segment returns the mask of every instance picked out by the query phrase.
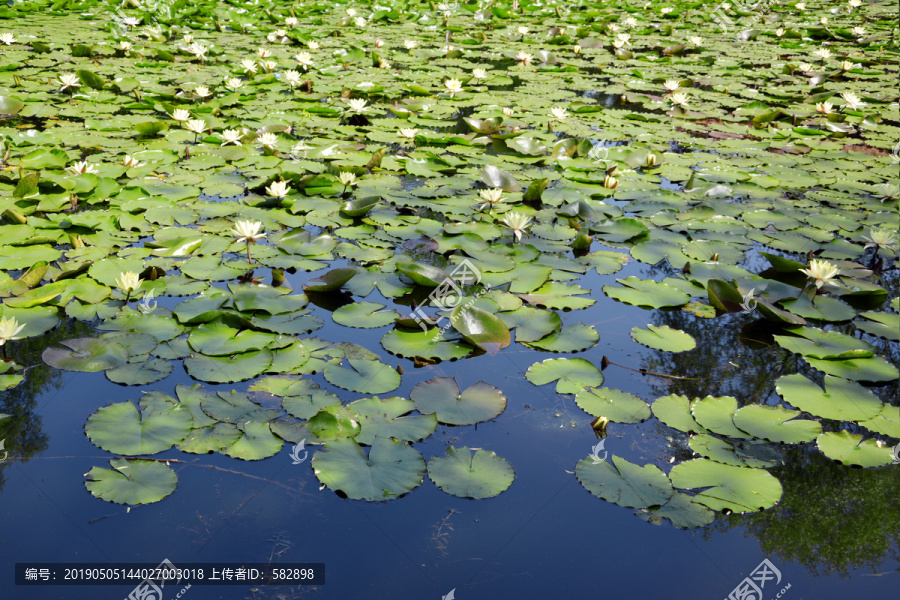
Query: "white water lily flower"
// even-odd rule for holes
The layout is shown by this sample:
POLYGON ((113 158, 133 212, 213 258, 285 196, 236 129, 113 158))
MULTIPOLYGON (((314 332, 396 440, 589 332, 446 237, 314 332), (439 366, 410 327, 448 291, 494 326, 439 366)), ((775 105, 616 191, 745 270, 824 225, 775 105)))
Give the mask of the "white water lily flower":
POLYGON ((292 17, 287 17, 285 20, 285 25, 290 28, 291 28, 295 27, 299 25, 299 20, 297 17, 291 16, 292 17))
POLYGON ((357 12, 356 10, 352 8, 348 8, 347 10, 346 8, 346 14, 351 17, 351 18, 356 16, 357 12))
POLYGON ((190 111, 183 109, 175 109, 171 115, 173 119, 177 121, 182 122, 188 121, 191 117, 190 111))
POLYGON ((794 6, 799 10, 805 10, 806 8, 806 4, 802 2, 798 3, 794 6))
POLYGON ((307 47, 311 50, 316 50, 320 48, 320 47, 319 43, 313 40, 311 40, 307 42, 307 47))
POLYGON ((205 121, 201 119, 194 119, 188 120, 185 124, 185 126, 188 130, 197 134, 203 133, 208 127, 205 121))
POLYGON ((625 45, 631 45, 630 42, 631 35, 623 33, 616 36, 616 40, 621 42, 625 45))
POLYGON ((861 101, 859 97, 855 94, 851 92, 842 92, 841 97, 846 101, 846 106, 850 108, 855 110, 867 103, 861 101))
POLYGON ((645 163, 645 165, 649 168, 655 166, 657 163, 657 159, 656 155, 652 153, 648 153, 645 163))
POLYGON ((122 164, 128 168, 134 168, 144 166, 145 163, 139 162, 136 158, 129 155, 125 155, 125 157, 122 164))
POLYGON ((844 71, 849 71, 856 68, 861 68, 862 65, 858 63, 854 63, 850 61, 843 61, 841 64, 841 69, 844 71))
POLYGON ((808 265, 809 269, 800 269, 800 271, 816 281, 816 288, 820 288, 840 273, 840 269, 836 265, 824 260, 812 259, 808 265))
POLYGON ((477 80, 487 79, 487 73, 486 69, 478 68, 473 69, 473 78, 477 80))
POLYGON ((376 39, 376 40, 374 43, 374 44, 376 48, 380 48, 384 46, 384 41, 380 39, 376 39))
POLYGON ((417 47, 418 43, 416 41, 412 40, 405 40, 403 44, 404 46, 407 50, 411 50, 417 47))
POLYGON ((260 58, 268 58, 272 56, 272 51, 264 47, 259 47, 257 50, 257 56, 260 58))
POLYGON ((415 128, 401 128, 398 135, 402 138, 414 139, 418 133, 419 129, 415 128))
POLYGON ((692 36, 688 38, 688 40, 691 44, 698 46, 702 46, 704 41, 702 37, 698 36, 692 36))
POLYGON ((271 42, 275 42, 275 41, 279 40, 283 42, 287 33, 285 29, 279 29, 271 32, 267 35, 267 40, 271 42))
POLYGON ((807 63, 801 63, 798 65, 798 69, 803 73, 808 73, 812 71, 814 67, 811 64, 807 63))
POLYGON ((623 48, 626 43, 625 41, 620 40, 616 40, 614 41, 613 42, 613 47, 617 49, 619 49, 623 48))
POLYGON ((278 198, 282 198, 286 197, 289 190, 287 181, 276 181, 266 187, 266 191, 270 196, 278 198))
POLYGON ((445 86, 450 93, 452 98, 456 93, 463 91, 463 87, 461 81, 455 78, 450 78, 445 81, 445 86))
POLYGON ((303 68, 305 72, 308 67, 315 65, 313 60, 310 53, 305 51, 301 51, 293 57, 303 68))
POLYGON ((6 45, 12 45, 17 41, 13 33, 3 32, 5 33, 0 33, 0 42, 6 45))
POLYGON ((197 58, 201 60, 205 60, 208 48, 198 43, 192 43, 186 49, 197 58))
POLYGON ((420 107, 419 112, 424 113, 426 113, 430 111, 431 106, 427 104, 425 104, 420 107))
POLYGON ((898 198, 900 195, 900 184, 896 184, 884 183, 874 187, 881 198, 882 202, 889 200, 898 198))
POLYGON ((190 34, 185 34, 184 36, 183 34, 183 39, 184 43, 189 44, 193 43, 194 41, 194 36, 190 34))
POLYGON ((848 3, 850 9, 859 8, 862 4, 861 0, 849 0, 848 3))
POLYGON ((131 43, 131 42, 123 40, 119 42, 119 49, 126 52, 131 51, 133 47, 131 43))
POLYGON ((60 76, 59 79, 62 84, 61 90, 65 90, 70 87, 74 89, 81 86, 80 80, 77 75, 69 73, 60 76))
POLYGON ((548 115, 551 119, 555 119, 561 121, 566 120, 569 116, 568 112, 565 108, 561 107, 552 107, 548 115))
POLYGON ((859 26, 854 26, 851 31, 854 35, 858 36, 862 36, 865 34, 865 30, 863 27, 859 26))
POLYGON ((367 101, 364 99, 350 99, 348 102, 349 110, 360 114, 368 109, 367 105, 367 101))
POLYGON ((231 78, 225 81, 225 86, 231 90, 235 91, 243 86, 243 82, 237 78, 231 78))
POLYGON ((492 208, 503 201, 503 190, 498 188, 490 188, 492 189, 482 190, 478 193, 484 202, 478 206, 478 210, 483 210, 487 208, 492 208))
POLYGON ((573 53, 576 54, 576 55, 581 53, 582 49, 583 48, 579 45, 577 44, 573 46, 573 53))
POLYGON ((354 185, 356 181, 356 175, 351 172, 341 171, 338 176, 340 182, 345 188, 354 185))
POLYGON ((292 70, 288 70, 284 72, 284 78, 292 88, 298 85, 302 82, 302 77, 300 73, 296 71, 292 70))
POLYGON ((519 51, 515 59, 519 62, 519 66, 528 66, 532 62, 533 56, 532 54, 529 54, 523 51, 519 51))
POLYGON ((69 166, 67 169, 69 172, 75 175, 86 174, 95 174, 99 172, 97 168, 94 165, 90 164, 86 161, 79 161, 74 164, 69 166))
POLYGON ((270 132, 266 132, 259 135, 258 136, 256 141, 262 145, 267 148, 274 149, 278 141, 278 138, 276 134, 270 132))
POLYGON ((508 213, 503 217, 502 222, 512 230, 516 240, 521 240, 522 234, 531 225, 532 218, 529 216, 519 212, 514 211, 508 213))
POLYGON ((670 7, 665 7, 660 10, 660 11, 662 14, 666 14, 670 13, 674 11, 674 8, 670 7))
POLYGON ((628 16, 621 22, 625 25, 632 28, 637 26, 638 22, 635 17, 629 16, 628 16))
POLYGON ((679 80, 669 79, 664 82, 663 87, 667 90, 671 92, 677 90, 680 86, 679 80))
POLYGON ((503 107, 502 110, 503 114, 508 117, 512 117, 514 115, 514 111, 513 108, 507 107, 503 107))
POLYGON ((824 61, 831 57, 832 53, 826 48, 820 48, 814 51, 813 50, 813 55, 818 57, 824 61))
POLYGON ((608 30, 614 33, 618 32, 620 29, 618 25, 614 23, 609 23, 607 26, 608 30))
POLYGON ((822 102, 816 104, 815 108, 816 112, 818 112, 824 115, 831 114, 833 107, 832 103, 828 102, 822 102))
POLYGON ((454 47, 450 45, 445 45, 440 48, 441 52, 448 53, 455 49, 454 48, 454 47))
POLYGON ((375 86, 375 83, 370 81, 363 81, 365 82, 360 82, 356 87, 367 89, 375 86))
POLYGON ((893 249, 897 242, 897 237, 896 233, 887 229, 870 228, 868 237, 867 235, 862 237, 869 242, 865 246, 866 249, 870 247, 884 248, 889 250, 893 249))
POLYGON ((529 32, 529 28, 524 26, 518 26, 517 31, 520 35, 524 36, 528 34, 529 32))
POLYGON ((362 17, 357 17, 354 19, 354 23, 357 27, 362 28, 366 27, 367 23, 366 19, 362 17))
POLYGON ((161 32, 159 28, 155 26, 148 26, 144 28, 144 34, 150 39, 162 37, 161 32))
POLYGON ((775 30, 775 35, 780 38, 781 36, 782 38, 785 33, 785 29, 783 28, 779 28, 775 30))
POLYGON ((136 272, 122 272, 119 276, 115 278, 115 282, 122 292, 129 295, 138 289, 143 281, 136 272))
POLYGON ((205 98, 211 96, 212 94, 208 87, 204 86, 198 86, 194 89, 194 93, 201 98, 205 98))
POLYGON ((687 104, 688 96, 686 93, 677 92, 672 94, 669 98, 670 102, 674 105, 679 106, 684 106, 687 104))
POLYGON ((823 25, 827 25, 828 21, 828 18, 826 17, 821 17, 819 20, 820 24, 823 25))
POLYGON ((277 67, 277 62, 270 60, 261 60, 259 63, 262 68, 267 72, 273 72, 277 67))
POLYGON ((222 137, 225 141, 221 143, 221 147, 230 143, 240 146, 242 145, 241 141, 243 134, 241 131, 233 129, 227 129, 222 131, 222 137))
POLYGON ((241 220, 234 222, 235 227, 230 231, 237 237, 236 242, 243 242, 254 243, 258 240, 266 237, 266 233, 259 233, 262 223, 259 221, 241 220))
POLYGON ((140 24, 140 20, 134 17, 126 17, 122 19, 122 23, 128 27, 135 27, 140 24))
POLYGON ((257 64, 254 60, 248 59, 243 59, 241 62, 241 67, 245 73, 256 73, 258 68, 257 64))
POLYGON ((0 346, 3 346, 8 341, 19 339, 22 337, 17 335, 25 328, 25 324, 19 324, 15 317, 8 318, 4 317, 0 319, 0 346))
POLYGON ((605 188, 610 189, 616 189, 618 185, 618 179, 608 174, 605 175, 603 184, 605 188))

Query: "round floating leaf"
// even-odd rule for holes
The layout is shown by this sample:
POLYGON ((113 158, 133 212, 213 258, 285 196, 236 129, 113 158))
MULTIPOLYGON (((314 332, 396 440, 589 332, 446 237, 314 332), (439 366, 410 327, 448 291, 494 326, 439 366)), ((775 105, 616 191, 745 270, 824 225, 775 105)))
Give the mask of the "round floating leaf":
POLYGON ((827 374, 855 381, 880 382, 886 382, 895 380, 900 376, 900 372, 895 366, 879 356, 874 356, 870 358, 838 360, 823 360, 806 357, 807 362, 813 367, 827 374))
POLYGON ((130 363, 106 371, 105 375, 110 381, 126 385, 144 385, 162 380, 172 373, 174 366, 169 360, 150 359, 140 363, 130 363))
POLYGON ((664 505, 670 499, 674 492, 672 485, 664 473, 654 465, 639 466, 619 457, 611 455, 609 460, 597 461, 592 457, 586 457, 576 465, 575 474, 581 484, 592 494, 610 502, 630 508, 645 508, 664 505))
POLYGON ((179 450, 190 453, 201 454, 213 452, 219 452, 232 445, 240 438, 242 434, 235 424, 219 422, 209 426, 192 429, 188 435, 178 446, 179 450))
POLYGON ((342 400, 335 394, 326 392, 317 385, 304 380, 304 388, 291 387, 289 395, 283 394, 282 406, 290 414, 301 419, 311 419, 320 409, 330 406, 340 405, 342 400))
POLYGON ((193 421, 189 411, 182 410, 175 405, 165 409, 152 412, 145 408, 141 413, 132 402, 126 401, 101 408, 90 416, 85 426, 85 432, 92 443, 105 450, 119 455, 150 455, 166 450, 183 440, 192 427, 193 421))
POLYGON ((791 352, 815 359, 840 360, 859 358, 867 358, 874 355, 874 347, 867 343, 854 337, 834 331, 825 331, 811 327, 789 328, 788 331, 794 336, 773 336, 778 344, 791 352))
POLYGON ((588 387, 595 387, 603 384, 604 378, 600 370, 587 360, 579 358, 572 358, 568 359, 550 359, 531 365, 526 373, 526 378, 535 385, 543 385, 557 380, 556 393, 567 394, 575 394, 588 387))
POLYGON ((753 467, 768 468, 777 466, 782 463, 782 457, 772 444, 763 442, 735 441, 727 441, 708 434, 700 434, 690 438, 689 445, 692 450, 705 457, 724 464, 742 467, 753 467))
POLYGON ((243 422, 236 425, 241 434, 238 439, 224 450, 225 455, 244 460, 258 460, 272 456, 281 450, 283 441, 272 433, 267 423, 253 422, 243 422))
POLYGON ((593 327, 582 323, 574 323, 537 341, 525 343, 527 346, 553 352, 579 352, 592 347, 599 341, 599 335, 593 327))
POLYGON ((877 467, 891 464, 894 459, 893 450, 888 445, 879 446, 876 440, 872 439, 862 441, 862 434, 854 434, 845 430, 837 432, 822 433, 816 440, 817 446, 822 453, 829 458, 847 465, 855 465, 863 467, 877 467))
POLYGON ((454 377, 436 377, 430 380, 417 384, 409 394, 419 412, 426 415, 435 414, 439 422, 454 425, 469 425, 495 418, 505 410, 506 398, 499 389, 484 382, 479 382, 471 386, 461 393, 454 377))
POLYGON ((575 401, 582 410, 596 417, 605 417, 614 422, 625 423, 635 423, 644 421, 651 416, 650 406, 638 397, 622 391, 608 388, 582 390, 576 394, 575 401))
POLYGON ((472 305, 461 305, 454 309, 450 318, 451 324, 467 341, 476 346, 495 351, 509 346, 511 339, 510 332, 501 319, 485 310, 472 305))
POLYGON ((825 390, 802 375, 793 374, 780 377, 776 382, 776 390, 786 402, 799 409, 819 417, 841 421, 862 421, 873 418, 882 411, 882 402, 869 390, 857 383, 829 375, 825 375, 825 390))
POLYGON ((707 431, 694 418, 691 412, 691 400, 686 396, 672 395, 659 398, 653 403, 652 408, 653 414, 662 422, 668 426, 680 431, 688 433, 701 433, 707 431))
POLYGON ((376 360, 356 359, 351 358, 347 360, 351 368, 344 367, 334 363, 329 363, 325 366, 324 375, 327 381, 341 388, 362 393, 371 394, 387 393, 395 389, 400 385, 401 375, 393 368, 376 360))
POLYGON ((49 365, 60 369, 84 372, 96 372, 120 366, 127 362, 128 353, 126 348, 122 345, 107 339, 89 338, 77 338, 59 342, 69 350, 53 347, 45 349, 41 358, 49 365))
POLYGON ((735 412, 732 420, 738 428, 754 437, 765 439, 775 442, 790 443, 812 442, 821 431, 821 422, 805 419, 797 419, 801 411, 792 411, 780 406, 748 405, 735 412))
POLYGON ((441 360, 452 360, 465 357, 472 353, 473 349, 468 343, 445 340, 440 330, 434 329, 422 331, 409 331, 397 329, 388 332, 382 337, 381 344, 388 351, 399 356, 411 358, 416 357, 441 360))
POLYGON ((304 290, 310 292, 332 292, 337 290, 357 274, 357 269, 353 268, 338 268, 330 271, 315 279, 311 279, 308 283, 303 285, 304 290))
POLYGON ((267 371, 273 363, 273 353, 268 348, 253 352, 248 352, 232 356, 224 356, 210 357, 203 355, 196 355, 184 360, 185 369, 192 378, 211 383, 231 383, 251 379, 267 371))
POLYGON ((449 494, 459 497, 480 499, 494 497, 509 488, 515 477, 515 471, 509 462, 491 451, 479 449, 473 453, 468 447, 456 448, 451 446, 447 449, 445 457, 435 456, 428 463, 428 475, 437 486, 449 494))
POLYGON ((669 519, 674 526, 687 529, 706 526, 715 519, 715 513, 707 508, 694 502, 691 496, 676 491, 665 505, 658 508, 636 513, 640 518, 654 524, 659 524, 662 519, 669 519))
MULTIPOLYGON (((397 271, 412 279, 416 284, 428 287, 436 287, 450 279, 450 275, 446 271, 430 265, 410 262, 399 262, 396 266, 397 271)), ((448 290, 453 296, 445 295, 441 297, 446 306, 455 305, 454 299, 460 298, 455 292, 448 290)))
POLYGON ((338 404, 321 408, 306 424, 306 428, 316 441, 326 441, 357 436, 360 432, 360 416, 352 409, 338 404))
POLYGON ((422 483, 426 466, 423 457, 407 443, 386 438, 376 437, 367 456, 363 448, 351 439, 340 439, 328 442, 323 450, 317 451, 311 461, 315 474, 320 481, 332 490, 343 492, 348 498, 375 501, 390 500, 410 491, 422 483))
POLYGON ((7 96, 0 96, 0 114, 5 115, 12 115, 17 114, 24 108, 25 104, 19 99, 7 96))
POLYGON ((263 349, 275 341, 276 335, 249 330, 241 330, 226 326, 217 320, 209 323, 204 323, 194 328, 187 339, 192 349, 207 356, 222 356, 239 354, 245 352, 263 349))
POLYGON ((383 310, 385 305, 372 302, 360 302, 345 305, 338 308, 332 314, 334 321, 339 324, 350 327, 359 328, 375 328, 389 325, 401 316, 395 310, 383 310))
POLYGON ((114 459, 109 462, 112 469, 93 467, 87 474, 85 485, 88 491, 96 497, 111 502, 130 505, 148 504, 161 500, 173 492, 177 485, 177 476, 172 468, 158 461, 114 459))
POLYGON ((220 392, 214 395, 206 395, 200 399, 200 407, 204 413, 215 420, 238 424, 249 421, 266 422, 276 418, 281 415, 280 411, 273 409, 265 409, 261 406, 251 401, 247 395, 233 390, 229 392, 220 392))
POLYGON ((669 352, 682 352, 691 350, 696 347, 696 343, 693 337, 683 331, 671 328, 667 326, 656 326, 649 323, 646 330, 635 326, 631 331, 631 335, 634 340, 648 347, 669 352))
POLYGON ((374 397, 361 399, 350 403, 346 407, 359 415, 361 429, 356 439, 359 443, 371 445, 376 436, 393 438, 403 441, 415 442, 425 438, 435 432, 437 425, 437 418, 434 414, 424 415, 408 415, 417 408, 412 400, 400 397, 393 397, 382 400, 374 397))
POLYGON ((498 316, 509 329, 515 329, 515 338, 517 342, 533 342, 541 339, 558 330, 562 327, 562 319, 556 312, 530 307, 521 307, 514 311, 501 313, 498 316))
POLYGON ((607 285, 603 286, 603 291, 607 296, 628 304, 656 308, 681 306, 688 303, 690 296, 677 288, 664 283, 660 283, 648 280, 641 280, 634 276, 623 279, 616 279, 622 286, 615 286, 607 285))
POLYGON ((698 424, 710 431, 718 434, 735 438, 744 439, 751 437, 737 428, 731 419, 738 408, 737 400, 730 396, 717 397, 707 396, 706 398, 694 400, 691 406, 691 413, 698 424))
POLYGON ((692 459, 676 465, 670 472, 670 478, 673 486, 682 489, 707 488, 695 496, 693 501, 704 505, 715 510, 729 510, 735 512, 755 512, 771 507, 781 498, 783 491, 781 484, 777 479, 765 470, 732 466, 723 464, 706 459, 692 459))
POLYGON ((900 407, 885 404, 880 413, 871 419, 859 422, 860 425, 870 430, 895 438, 900 438, 900 407))

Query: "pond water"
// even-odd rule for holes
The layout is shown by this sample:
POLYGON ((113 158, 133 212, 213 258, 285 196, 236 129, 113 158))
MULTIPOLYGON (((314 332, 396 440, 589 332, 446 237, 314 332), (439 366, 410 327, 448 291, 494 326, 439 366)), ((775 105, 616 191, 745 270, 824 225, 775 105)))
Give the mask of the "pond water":
POLYGON ((83 563, 325 565, 320 585, 171 585, 143 600, 198 599, 579 597, 598 594, 629 598, 894 598, 900 575, 900 314, 897 252, 900 115, 896 87, 896 7, 884 2, 767 5, 758 18, 724 9, 740 30, 709 17, 714 5, 675 1, 642 9, 618 2, 369 3, 195 2, 127 4, 89 0, 37 0, 0 9, 0 212, 0 519, 0 596, 19 600, 140 597, 135 584, 63 586, 15 581, 14 564, 83 563))

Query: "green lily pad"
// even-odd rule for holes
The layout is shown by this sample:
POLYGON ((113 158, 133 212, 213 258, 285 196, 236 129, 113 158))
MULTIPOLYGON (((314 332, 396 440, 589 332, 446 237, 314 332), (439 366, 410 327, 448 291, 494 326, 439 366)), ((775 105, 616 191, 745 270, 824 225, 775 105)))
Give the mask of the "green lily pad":
POLYGON ((308 283, 303 286, 304 291, 325 293, 335 291, 339 289, 357 274, 357 269, 353 268, 341 268, 331 270, 316 279, 311 279, 308 283))
POLYGON ((652 407, 653 414, 662 422, 668 426, 680 431, 688 433, 702 433, 707 431, 694 418, 691 412, 692 401, 687 396, 671 394, 667 396, 659 398, 653 402, 652 407))
POLYGON ((180 451, 197 454, 206 454, 212 452, 220 452, 231 446, 243 435, 234 423, 217 422, 209 426, 192 429, 188 435, 177 445, 180 451))
POLYGON ((330 489, 341 492, 350 498, 371 501, 383 501, 393 499, 407 493, 422 483, 426 466, 423 456, 406 442, 376 437, 367 456, 364 449, 353 440, 345 438, 328 442, 323 450, 317 451, 311 461, 316 477, 330 489))
POLYGON ((798 419, 800 412, 786 409, 781 406, 749 405, 738 409, 733 416, 733 422, 741 430, 755 437, 777 442, 788 443, 797 443, 813 441, 822 431, 821 422, 805 419, 798 419))
POLYGON ((260 460, 277 454, 283 446, 283 441, 274 435, 266 422, 240 422, 236 426, 241 435, 231 444, 222 450, 226 455, 243 460, 260 460))
POLYGON ((148 413, 147 408, 140 412, 132 402, 128 401, 103 407, 89 417, 84 431, 92 443, 105 450, 119 455, 149 455, 164 451, 179 443, 189 432, 193 423, 190 413, 173 404, 164 410, 148 413))
POLYGON ((404 357, 420 357, 429 359, 448 360, 463 358, 472 353, 473 349, 469 344, 445 339, 439 331, 435 329, 423 331, 411 331, 396 329, 385 334, 381 339, 381 343, 384 348, 393 354, 404 357))
POLYGON ((836 377, 825 375, 825 390, 799 373, 780 377, 776 382, 776 392, 782 396, 786 402, 799 409, 819 417, 841 421, 862 421, 873 418, 882 411, 882 402, 870 391, 859 384, 836 377))
POLYGON ((427 463, 428 475, 437 486, 447 493, 457 497, 482 499, 496 496, 510 487, 515 478, 515 471, 508 461, 491 451, 479 449, 473 453, 468 447, 456 448, 451 446, 447 449, 445 457, 435 456, 427 463))
POLYGON ((737 400, 730 396, 716 397, 708 396, 702 399, 697 399, 692 402, 691 413, 698 424, 712 432, 722 435, 740 439, 746 439, 752 437, 737 428, 733 422, 733 416, 738 408, 737 400))
POLYGON ((581 484, 591 493, 603 499, 621 506, 633 508, 649 508, 666 504, 673 494, 672 484, 663 472, 654 465, 639 466, 613 454, 609 460, 596 461, 591 457, 587 457, 578 462, 575 469, 576 476, 581 484))
POLYGON ((503 321, 496 316, 482 309, 472 305, 461 305, 454 309, 450 318, 451 324, 463 337, 468 342, 478 347, 496 350, 509 346, 511 339, 510 333, 503 321))
POLYGON ((715 513, 707 508, 694 502, 691 496, 676 491, 663 506, 646 511, 637 513, 639 517, 653 524, 659 524, 662 519, 669 519, 674 526, 685 529, 703 527, 715 520, 715 513))
POLYGON ((651 414, 650 406, 645 402, 636 396, 622 391, 609 388, 594 388, 582 390, 576 394, 575 401, 582 410, 596 417, 605 417, 614 422, 625 423, 638 423, 650 418, 651 414))
POLYGON ((111 381, 125 385, 144 385, 164 379, 173 372, 174 366, 169 360, 150 359, 139 363, 128 363, 122 366, 107 370, 105 373, 106 377, 111 381))
POLYGON ((477 382, 461 393, 454 377, 436 377, 430 380, 417 384, 409 394, 419 412, 426 415, 435 414, 439 422, 454 425, 468 425, 496 418, 506 409, 506 398, 499 389, 484 382, 477 382))
POLYGON ((775 450, 773 445, 764 442, 744 441, 739 440, 727 441, 708 434, 700 434, 691 437, 689 441, 690 448, 700 455, 720 463, 742 467, 749 467, 770 468, 782 464, 782 456, 775 450))
POLYGON ((515 329, 515 338, 517 342, 533 342, 541 339, 558 330, 562 327, 562 319, 556 312, 523 306, 513 311, 500 313, 498 316, 509 329, 515 329))
POLYGON ((681 463, 672 468, 669 476, 674 487, 681 489, 703 489, 692 500, 715 510, 727 510, 740 513, 760 511, 775 505, 783 494, 783 489, 779 480, 765 470, 727 465, 705 459, 693 459, 681 463))
POLYGON ((231 356, 215 356, 195 355, 184 360, 185 369, 190 376, 201 381, 212 383, 231 383, 251 379, 267 371, 273 363, 273 353, 268 348, 253 352, 247 352, 231 356))
POLYGON ((347 390, 370 394, 377 394, 390 392, 400 385, 401 375, 393 368, 376 360, 358 359, 348 358, 349 368, 333 363, 329 363, 325 366, 324 373, 325 378, 332 384, 347 390))
POLYGON ((667 326, 656 326, 649 323, 646 330, 635 326, 631 331, 631 335, 634 340, 648 347, 669 352, 682 352, 694 349, 696 346, 696 342, 692 336, 680 330, 674 329, 667 326))
POLYGON ((112 469, 93 467, 86 475, 85 488, 96 497, 110 502, 133 506, 158 502, 173 492, 177 486, 178 479, 173 469, 161 462, 142 460, 113 459, 109 463, 112 469))
POLYGON ((847 431, 834 432, 822 433, 816 440, 817 447, 824 455, 833 460, 849 465, 855 465, 863 467, 877 467, 891 464, 894 459, 892 448, 885 445, 879 446, 875 439, 863 440, 862 434, 854 434, 847 431))
POLYGON ((409 415, 417 406, 412 400, 400 397, 387 398, 383 400, 374 397, 357 400, 346 406, 359 415, 361 429, 356 439, 359 443, 372 445, 376 436, 380 436, 397 439, 403 441, 415 442, 430 436, 437 428, 437 418, 435 414, 421 415, 409 415))
POLYGON ((524 343, 528 346, 551 352, 579 352, 595 346, 599 340, 599 335, 593 327, 582 323, 573 323, 556 332, 551 333, 545 337, 536 341, 524 343))
POLYGON ((867 343, 854 337, 834 331, 825 331, 811 327, 786 329, 795 336, 773 336, 776 342, 782 347, 790 351, 810 358, 828 360, 840 360, 870 357, 874 355, 874 347, 867 343))
POLYGON ((576 394, 586 388, 599 386, 603 384, 604 378, 600 370, 589 361, 579 358, 550 359, 531 365, 526 373, 526 378, 535 385, 543 385, 557 380, 556 391, 561 394, 576 394))
POLYGON ((67 348, 49 347, 42 352, 42 358, 45 363, 58 369, 85 372, 96 372, 121 366, 127 362, 128 353, 126 348, 120 344, 106 339, 88 338, 77 338, 58 342, 67 348))
POLYGON ((332 313, 332 317, 336 323, 349 327, 362 328, 376 328, 389 325, 401 317, 395 310, 384 310, 385 304, 370 302, 359 302, 341 306, 332 313))

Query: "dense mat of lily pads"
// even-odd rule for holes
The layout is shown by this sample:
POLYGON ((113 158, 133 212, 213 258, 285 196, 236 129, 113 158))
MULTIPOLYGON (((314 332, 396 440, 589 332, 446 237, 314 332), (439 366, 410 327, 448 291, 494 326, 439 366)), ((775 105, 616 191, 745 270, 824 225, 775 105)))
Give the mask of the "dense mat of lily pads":
MULTIPOLYGON (((124 396, 87 418, 86 436, 115 457, 87 474, 86 488, 99 498, 128 505, 159 501, 176 489, 177 477, 164 462, 140 459, 169 449, 255 460, 275 455, 288 443, 316 446, 311 465, 322 484, 353 499, 386 500, 408 493, 428 478, 449 494, 477 499, 497 495, 514 483, 513 465, 486 449, 451 448, 427 461, 414 445, 445 425, 463 426, 501 417, 507 398, 491 381, 460 389, 455 377, 435 377, 416 386, 408 397, 390 396, 404 376, 352 340, 352 328, 382 329, 382 349, 419 365, 502 352, 514 343, 555 354, 527 369, 528 381, 574 398, 598 433, 654 417, 688 440, 697 456, 670 468, 586 457, 574 469, 580 483, 598 497, 687 528, 711 523, 716 511, 754 512, 777 504, 783 488, 766 469, 780 463, 782 444, 812 444, 834 461, 865 467, 889 466, 900 432, 900 409, 887 390, 897 378, 898 149, 896 3, 880 1, 774 3, 751 12, 710 2, 415 2, 127 2, 58 0, 17 3, 0 11, 0 212, 0 341, 40 336, 66 318, 95 323, 97 335, 46 348, 43 361, 58 369, 98 372, 127 387, 163 381, 178 364, 206 385, 245 382, 241 391, 212 391, 199 384, 124 396), (734 343, 776 345, 803 358, 803 371, 778 377, 773 403, 724 396, 643 398, 603 386, 605 360, 569 356, 597 345, 597 330, 559 313, 613 302, 719 320, 734 343), (309 306, 311 299, 348 330, 346 341, 312 337, 324 322, 309 306), (630 260, 658 266, 656 280, 614 276, 630 260), (314 372, 348 393, 344 399, 311 381, 314 372), (582 277, 593 270, 606 284, 589 290, 582 277), (291 278, 307 271, 304 289, 290 289, 291 278)), ((663 324, 632 329, 633 340, 664 353, 691 352, 698 343, 689 333, 663 324)), ((13 351, 2 365, 4 389, 27 378, 13 351)))

